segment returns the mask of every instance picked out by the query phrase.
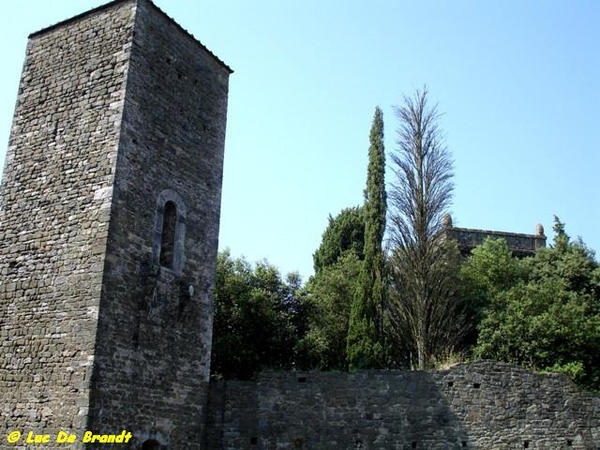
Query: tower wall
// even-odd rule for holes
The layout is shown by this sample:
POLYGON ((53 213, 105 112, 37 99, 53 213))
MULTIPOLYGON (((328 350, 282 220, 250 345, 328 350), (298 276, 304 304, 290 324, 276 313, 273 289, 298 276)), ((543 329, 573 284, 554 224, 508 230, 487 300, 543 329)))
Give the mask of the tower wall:
POLYGON ((171 448, 201 449, 209 372, 212 331, 212 290, 216 265, 229 70, 197 42, 151 4, 143 1, 138 5, 124 108, 112 208, 100 311, 92 401, 90 412, 90 428, 103 433, 118 431, 125 425, 136 432, 137 440, 153 439, 171 448), (167 201, 176 205, 177 219, 170 266, 161 260, 164 218, 167 201))
POLYGON ((201 447, 209 367, 212 318, 211 294, 216 260, 229 68, 148 0, 120 0, 41 31, 30 36, 10 140, 0 200, 0 400, 2 438, 13 429, 55 435, 60 429, 80 435, 86 430, 102 433, 120 433, 124 428, 135 434, 131 449, 150 438, 171 449, 201 447))
POLYGON ((2 439, 11 430, 55 431, 82 429, 85 425, 92 367, 110 211, 110 196, 105 195, 113 185, 131 37, 133 29, 134 5, 130 2, 113 6, 70 23, 30 36, 20 85, 2 185, 0 209, 0 396, 2 439))

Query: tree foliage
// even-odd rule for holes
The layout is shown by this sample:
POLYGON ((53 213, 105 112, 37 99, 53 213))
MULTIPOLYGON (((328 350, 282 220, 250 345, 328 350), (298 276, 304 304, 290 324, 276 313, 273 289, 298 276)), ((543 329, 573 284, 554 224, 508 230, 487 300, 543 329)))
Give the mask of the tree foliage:
POLYGON ((513 287, 526 278, 526 269, 521 261, 514 257, 504 239, 498 239, 486 238, 482 244, 474 248, 471 254, 460 266, 458 296, 464 301, 467 321, 469 325, 465 338, 464 346, 471 346, 475 344, 477 339, 477 330, 485 312, 492 302, 492 299, 500 293, 513 287))
POLYGON ((361 263, 356 254, 350 251, 345 253, 333 264, 326 266, 318 273, 310 279, 305 288, 307 298, 308 320, 308 332, 299 345, 299 352, 301 356, 301 367, 305 369, 338 370, 347 370, 346 348, 351 302, 356 286, 356 282, 361 267, 361 263))
POLYGON ((540 249, 537 253, 535 258, 528 261, 529 265, 530 275, 533 280, 541 280, 547 278, 558 278, 568 290, 589 294, 600 300, 600 270, 593 251, 589 250, 580 238, 573 242, 565 231, 565 225, 555 215, 553 230, 555 234, 553 247, 545 249, 540 249))
POLYGON ((362 260, 364 256, 364 247, 365 219, 362 207, 344 208, 335 218, 330 215, 328 225, 322 236, 322 240, 321 244, 313 256, 315 274, 318 274, 325 267, 335 264, 342 255, 347 252, 353 252, 358 258, 362 260))
POLYGON ((366 195, 364 209, 365 221, 364 244, 364 256, 352 302, 347 341, 347 353, 350 369, 380 367, 385 364, 383 332, 383 308, 386 296, 386 263, 382 248, 382 244, 386 223, 385 160, 383 115, 381 109, 376 107, 370 134, 369 160, 368 167, 366 195))
MULTIPOLYGON (((462 269, 487 294, 487 307, 483 310, 476 350, 476 356, 502 360, 523 365, 533 369, 568 373, 582 386, 596 390, 600 389, 600 303, 599 290, 600 270, 591 252, 580 242, 572 242, 564 231, 564 225, 556 217, 554 229, 555 233, 554 245, 546 249, 540 249, 534 257, 519 261, 496 258, 487 272, 490 276, 478 276, 478 265, 473 262, 482 256, 484 249, 472 256, 462 269)), ((488 242, 486 251, 489 257, 491 247, 488 242)))
POLYGON ((365 206, 344 209, 335 217, 331 216, 319 247, 313 255, 315 274, 303 288, 297 273, 283 280, 278 270, 266 261, 253 265, 242 259, 233 259, 228 251, 219 254, 216 281, 212 369, 213 375, 244 380, 263 368, 292 368, 338 370, 402 365, 424 370, 460 349, 468 348, 475 357, 498 359, 539 370, 565 372, 583 387, 600 391, 600 268, 591 250, 580 240, 572 241, 559 219, 555 217, 553 245, 522 261, 513 257, 505 241, 487 239, 465 260, 461 259, 455 242, 447 238, 442 219, 450 205, 453 190, 451 158, 443 142, 437 107, 429 105, 426 89, 404 99, 404 103, 395 109, 399 122, 397 148, 391 155, 394 178, 387 198, 384 183, 385 161, 382 111, 377 107, 371 128, 365 206), (387 256, 381 249, 386 225, 386 211, 391 249, 387 256))
POLYGON ((252 376, 255 372, 265 368, 288 368, 294 365, 296 358, 295 348, 297 343, 305 332, 305 306, 300 295, 300 280, 297 274, 291 274, 285 282, 276 268, 265 261, 252 265, 243 259, 233 259, 227 250, 218 254, 216 282, 214 297, 215 306, 213 332, 212 359, 211 365, 213 374, 229 379, 246 379, 252 376))
POLYGON ((391 154, 395 177, 390 193, 390 235, 393 247, 391 258, 393 288, 390 314, 392 326, 391 330, 396 346, 407 348, 412 366, 421 369, 428 368, 436 358, 451 352, 460 339, 462 324, 462 308, 455 294, 455 269, 456 253, 446 241, 442 219, 450 205, 453 191, 451 157, 443 143, 442 132, 438 125, 440 116, 436 106, 429 106, 426 89, 415 93, 414 97, 405 97, 403 105, 395 109, 399 121, 397 150, 391 154))

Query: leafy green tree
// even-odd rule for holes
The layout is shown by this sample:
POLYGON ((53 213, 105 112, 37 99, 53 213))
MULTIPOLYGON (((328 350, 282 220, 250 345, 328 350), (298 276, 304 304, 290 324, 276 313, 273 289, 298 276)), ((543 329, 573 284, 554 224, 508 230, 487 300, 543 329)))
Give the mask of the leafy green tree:
POLYGON ((600 317, 593 312, 593 306, 588 297, 566 289, 558 279, 551 278, 540 282, 521 283, 514 287, 497 295, 481 323, 477 351, 479 357, 497 359, 526 366, 533 369, 566 372, 583 386, 599 389, 598 352, 600 348, 600 317))
POLYGON ((353 252, 362 260, 364 256, 364 245, 365 219, 362 207, 344 208, 335 218, 329 215, 329 222, 327 227, 323 234, 321 244, 313 256, 315 273, 316 275, 325 267, 335 264, 342 255, 347 252, 353 252))
POLYGON ((523 365, 538 370, 565 372, 572 376, 581 386, 596 390, 600 389, 600 326, 599 269, 592 253, 580 242, 572 242, 564 230, 564 225, 556 217, 554 229, 555 233, 554 245, 549 248, 538 250, 535 256, 522 261, 525 276, 513 284, 489 291, 491 299, 480 324, 476 354, 480 357, 498 359, 523 365))
POLYGON ((218 254, 216 282, 214 298, 215 306, 213 330, 212 373, 228 379, 247 379, 257 371, 267 368, 288 368, 293 366, 296 360, 295 347, 305 331, 305 308, 300 293, 300 281, 297 275, 288 276, 288 281, 283 281, 279 272, 276 268, 265 261, 252 265, 243 259, 233 259, 228 250, 218 254))
POLYGON ((364 208, 365 218, 364 257, 352 303, 347 340, 347 355, 351 369, 376 367, 384 365, 383 320, 383 308, 386 296, 385 269, 385 259, 382 248, 382 244, 386 221, 385 162, 383 113, 378 106, 375 112, 370 134, 369 160, 365 203, 364 208))
POLYGON ((418 369, 426 369, 445 354, 451 353, 461 337, 463 309, 455 294, 455 253, 446 242, 442 218, 451 204, 453 185, 452 159, 443 142, 442 133, 438 125, 439 117, 436 106, 430 106, 427 97, 427 90, 417 91, 414 97, 404 97, 404 104, 395 110, 399 120, 398 139, 398 149, 391 154, 395 178, 389 193, 390 219, 390 237, 393 245, 391 260, 393 291, 390 295, 390 319, 393 326, 390 330, 396 347, 405 347, 409 349, 410 365, 418 369))
POLYGON ((335 370, 347 370, 346 347, 351 300, 354 293, 361 263, 357 255, 353 252, 345 252, 336 262, 323 268, 320 272, 310 279, 305 288, 307 296, 308 326, 308 331, 299 344, 300 366, 304 369, 335 370))
POLYGON ((476 339, 475 331, 483 317, 484 312, 496 295, 511 288, 526 278, 528 272, 525 266, 521 261, 514 257, 505 240, 499 239, 486 238, 483 243, 476 247, 460 267, 459 276, 459 297, 464 300, 468 319, 470 331, 467 344, 474 344, 476 339))
POLYGON ((539 280, 558 277, 568 290, 584 293, 588 293, 600 299, 600 270, 593 251, 588 248, 580 238, 573 243, 565 230, 565 225, 555 215, 553 230, 555 234, 553 247, 545 249, 540 249, 536 254, 535 258, 528 260, 532 279, 539 280))
POLYGON ((365 220, 363 207, 344 208, 336 217, 329 216, 329 223, 323 234, 321 244, 313 256, 315 273, 302 291, 306 299, 306 317, 308 317, 308 331, 305 337, 301 339, 297 348, 300 367, 307 369, 347 369, 346 352, 346 344, 350 306, 355 288, 361 261, 364 257, 364 240, 365 220))

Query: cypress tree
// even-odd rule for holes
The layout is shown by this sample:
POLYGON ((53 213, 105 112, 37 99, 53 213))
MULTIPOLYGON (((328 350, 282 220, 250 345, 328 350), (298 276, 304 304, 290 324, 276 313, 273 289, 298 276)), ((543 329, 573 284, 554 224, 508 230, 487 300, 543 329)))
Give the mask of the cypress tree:
POLYGON ((367 186, 365 193, 365 224, 364 257, 351 307, 347 344, 347 357, 350 369, 381 367, 384 363, 383 329, 382 310, 386 295, 385 282, 385 260, 382 247, 386 215, 386 198, 384 174, 385 167, 383 114, 378 106, 375 112, 370 134, 369 161, 368 165, 367 186))

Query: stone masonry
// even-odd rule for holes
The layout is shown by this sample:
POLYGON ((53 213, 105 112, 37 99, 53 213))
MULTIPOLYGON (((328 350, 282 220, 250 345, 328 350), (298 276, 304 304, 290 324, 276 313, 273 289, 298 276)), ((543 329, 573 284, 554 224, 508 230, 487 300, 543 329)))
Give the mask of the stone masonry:
MULTIPOLYGON (((600 449, 600 398, 582 393, 563 375, 538 375, 504 364, 487 361, 460 365, 437 373, 381 371, 351 373, 267 372, 250 381, 208 382, 212 331, 212 293, 216 261, 228 89, 229 67, 148 0, 118 0, 30 35, 0 195, 0 449, 105 448, 102 443, 83 445, 83 432, 104 435, 132 432, 131 440, 117 448, 145 450, 256 449, 522 449, 600 449), (76 441, 67 445, 55 442, 60 432, 74 434, 76 441), (39 446, 25 442, 30 432, 44 440, 39 446)), ((511 235, 507 242, 513 250, 530 252, 546 244, 542 228, 534 235, 511 235)), ((453 228, 449 227, 466 249, 494 232, 453 228)))
MULTIPOLYGON (((52 436, 44 448, 66 448, 52 441, 60 430, 81 435, 85 429, 101 434, 117 434, 126 429, 135 435, 126 448, 200 449, 204 423, 212 332, 212 292, 217 249, 229 68, 148 0, 119 0, 30 35, 0 195, 0 448, 30 448, 23 442, 28 431, 52 436), (7 444, 6 435, 16 429, 24 434, 16 444, 7 444)), ((84 448, 80 442, 68 448, 84 448)))
POLYGON ((369 371, 353 373, 297 372, 263 372, 253 381, 213 381, 209 403, 208 448, 230 450, 262 450, 285 449, 336 450, 359 449, 367 450, 414 449, 441 450, 464 449, 495 450, 522 449, 578 449, 595 450, 600 448, 600 397, 583 393, 564 375, 537 375, 507 364, 490 361, 481 361, 471 364, 461 364, 440 372, 369 371))
POLYGON ((446 235, 456 241, 460 251, 463 256, 468 256, 473 250, 477 246, 482 244, 486 238, 505 240, 507 245, 515 257, 523 257, 534 256, 538 249, 546 247, 546 238, 543 227, 540 223, 536 227, 536 234, 531 234, 517 233, 487 230, 463 228, 453 226, 451 217, 447 214, 444 218, 444 224, 446 235))

